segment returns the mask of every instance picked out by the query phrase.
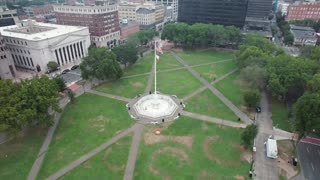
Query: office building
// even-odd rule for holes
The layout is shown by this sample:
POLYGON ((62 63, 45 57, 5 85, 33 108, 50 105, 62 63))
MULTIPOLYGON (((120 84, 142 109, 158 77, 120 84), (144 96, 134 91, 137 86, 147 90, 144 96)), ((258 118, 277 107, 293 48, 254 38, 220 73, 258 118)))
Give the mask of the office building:
POLYGON ((61 69, 70 68, 71 66, 80 64, 82 58, 88 54, 88 49, 90 45, 90 39, 88 27, 58 25, 45 23, 39 23, 33 20, 25 20, 19 25, 8 26, 6 27, 1 27, 0 30, 7 48, 10 52, 15 65, 18 67, 39 72, 43 72, 47 71, 47 65, 49 61, 54 61, 58 63, 61 69))
POLYGON ((92 5, 88 6, 84 5, 78 5, 74 6, 70 5, 54 5, 54 11, 56 14, 57 24, 78 26, 82 26, 89 27, 90 34, 91 38, 91 42, 98 47, 106 47, 110 48, 115 47, 120 39, 120 29, 119 22, 117 4, 109 4, 109 2, 103 3, 106 1, 96 1, 96 3, 101 5, 92 5))
POLYGON ((220 0, 179 0, 178 11, 178 22, 185 22, 190 24, 199 23, 209 23, 225 25, 233 25, 242 28, 244 24, 246 16, 248 0, 230 0, 226 1, 220 0))
POLYGON ((2 6, 0 6, 0 27, 8 26, 17 24, 18 22, 19 24, 19 19, 17 15, 17 11, 15 10, 10 10, 6 7, 2 6))
POLYGON ((7 49, 5 45, 5 43, 1 34, 0 35, 0 80, 3 79, 11 79, 15 77, 16 75, 16 70, 13 62, 11 58, 10 53, 7 49))

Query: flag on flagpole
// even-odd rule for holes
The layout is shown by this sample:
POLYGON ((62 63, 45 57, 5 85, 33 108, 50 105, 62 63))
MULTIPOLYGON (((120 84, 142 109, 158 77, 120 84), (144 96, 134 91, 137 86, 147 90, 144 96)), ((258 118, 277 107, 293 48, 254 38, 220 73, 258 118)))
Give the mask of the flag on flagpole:
POLYGON ((157 42, 156 47, 157 53, 158 51, 161 55, 162 53, 163 55, 162 46, 161 42, 157 42))
POLYGON ((159 61, 160 61, 160 58, 157 54, 156 56, 156 60, 159 61))

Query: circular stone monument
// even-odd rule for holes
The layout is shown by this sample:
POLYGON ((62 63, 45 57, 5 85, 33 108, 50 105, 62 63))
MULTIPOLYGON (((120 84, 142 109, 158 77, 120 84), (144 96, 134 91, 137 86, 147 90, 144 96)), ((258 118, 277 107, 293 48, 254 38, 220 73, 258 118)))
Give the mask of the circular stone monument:
POLYGON ((130 101, 127 105, 127 107, 132 118, 133 118, 140 122, 145 124, 149 123, 153 124, 157 124, 174 120, 178 118, 184 107, 184 106, 176 96, 171 96, 163 94, 149 94, 144 96, 138 97, 130 101))

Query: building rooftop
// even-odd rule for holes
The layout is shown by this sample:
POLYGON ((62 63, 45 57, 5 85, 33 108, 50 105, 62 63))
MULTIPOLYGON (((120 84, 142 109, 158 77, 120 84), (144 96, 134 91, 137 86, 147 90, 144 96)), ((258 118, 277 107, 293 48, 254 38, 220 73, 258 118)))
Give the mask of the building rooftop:
POLYGON ((57 37, 62 35, 74 32, 85 29, 88 27, 72 26, 60 25, 36 22, 32 20, 26 20, 22 22, 22 25, 15 25, 3 27, 0 28, 0 32, 3 36, 7 36, 22 39, 33 41, 40 41, 46 39, 57 37))
POLYGON ((127 23, 122 23, 120 24, 120 28, 123 28, 132 26, 139 25, 136 21, 127 21, 127 23))
POLYGON ((149 14, 153 12, 154 11, 146 8, 140 8, 135 12, 142 14, 149 14))
POLYGON ((310 38, 315 38, 315 31, 314 29, 310 27, 306 27, 300 26, 290 25, 290 29, 293 34, 295 38, 301 38, 305 39, 310 38))

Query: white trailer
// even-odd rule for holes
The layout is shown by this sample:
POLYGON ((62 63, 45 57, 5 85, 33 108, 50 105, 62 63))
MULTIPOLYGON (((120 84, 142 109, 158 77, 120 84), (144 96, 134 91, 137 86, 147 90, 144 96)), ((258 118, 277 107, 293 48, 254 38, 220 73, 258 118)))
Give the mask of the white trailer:
POLYGON ((268 138, 268 139, 266 143, 266 149, 267 157, 275 159, 278 157, 277 143, 275 139, 268 138))

